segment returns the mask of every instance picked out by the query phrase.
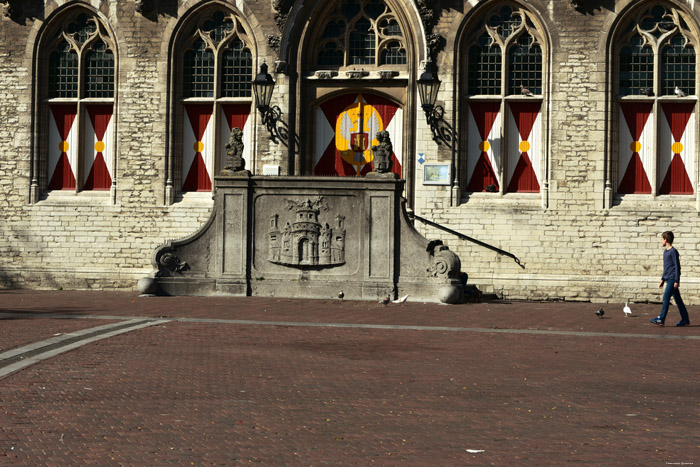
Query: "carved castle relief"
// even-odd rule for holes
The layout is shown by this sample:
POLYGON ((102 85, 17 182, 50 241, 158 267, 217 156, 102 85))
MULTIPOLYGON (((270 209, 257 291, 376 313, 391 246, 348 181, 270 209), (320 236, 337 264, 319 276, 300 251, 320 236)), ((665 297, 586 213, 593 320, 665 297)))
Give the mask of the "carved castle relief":
POLYGON ((270 219, 268 260, 273 263, 295 267, 332 266, 345 264, 345 216, 336 215, 335 224, 332 228, 328 223, 322 224, 318 219, 321 210, 328 211, 328 205, 323 201, 321 196, 313 200, 309 199, 302 201, 287 200, 287 209, 296 211, 292 222, 286 222, 283 228, 279 228, 280 220, 280 214, 273 214, 270 219))

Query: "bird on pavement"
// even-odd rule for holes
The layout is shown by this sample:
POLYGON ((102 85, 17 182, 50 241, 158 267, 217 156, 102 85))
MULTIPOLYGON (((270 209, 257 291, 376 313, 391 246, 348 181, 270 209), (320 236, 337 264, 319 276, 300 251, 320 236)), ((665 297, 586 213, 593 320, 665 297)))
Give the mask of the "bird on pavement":
POLYGON ((602 319, 605 312, 604 312, 603 308, 601 308, 595 312, 596 316, 597 316, 602 319))
POLYGON ((521 84, 520 86, 521 90, 521 94, 525 96, 532 97, 533 95, 533 94, 529 89, 525 87, 521 84))
POLYGON ((677 86, 675 86, 674 94, 678 97, 686 97, 686 93, 683 91, 677 86))
POLYGON ((629 306, 628 307, 628 302, 626 302, 625 306, 623 309, 623 311, 626 317, 629 316, 631 316, 632 312, 629 306))
POLYGON ((344 292, 341 290, 338 295, 339 300, 342 301, 344 298, 344 292))
POLYGON ((398 304, 403 303, 405 302, 409 295, 407 294, 400 298, 395 300, 392 300, 392 303, 398 304))
POLYGON ((387 306, 387 305, 390 301, 390 297, 387 295, 379 301, 383 306, 387 306))

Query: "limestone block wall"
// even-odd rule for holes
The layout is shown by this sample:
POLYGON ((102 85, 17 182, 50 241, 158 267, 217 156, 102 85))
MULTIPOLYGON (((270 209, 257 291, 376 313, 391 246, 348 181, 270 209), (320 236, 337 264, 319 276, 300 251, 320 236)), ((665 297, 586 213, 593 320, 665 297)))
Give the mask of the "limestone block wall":
MULTIPOLYGON (((549 111, 545 125, 549 125, 549 192, 547 197, 540 194, 514 194, 464 193, 451 203, 449 187, 423 186, 421 166, 416 167, 416 213, 518 256, 524 267, 520 267, 512 259, 415 222, 427 238, 441 238, 461 257, 463 270, 469 274, 469 281, 487 292, 494 292, 506 298, 587 300, 616 302, 631 301, 660 301, 661 293, 658 287, 662 266, 661 231, 672 230, 676 235, 675 245, 681 254, 683 295, 686 302, 700 304, 700 258, 696 233, 700 227, 697 196, 628 196, 605 202, 605 159, 612 154, 606 127, 610 111, 609 71, 606 56, 607 39, 617 15, 635 2, 624 1, 596 8, 587 14, 576 11, 566 2, 533 2, 529 6, 539 14, 548 30, 551 50, 549 82, 549 111)), ((449 162, 451 155, 426 139, 419 139, 419 152, 434 154, 435 159, 449 162)), ((470 12, 444 17, 440 25, 448 36, 470 12)), ((451 69, 454 54, 447 53, 441 65, 441 69, 451 69)), ((694 2, 677 2, 695 11, 696 19, 700 17, 694 2)), ((453 93, 448 79, 439 92, 453 93)))
MULTIPOLYGON (((24 20, 0 19, 0 285, 45 288, 134 288, 136 280, 149 272, 152 249, 170 239, 181 239, 197 231, 208 218, 213 204, 209 193, 192 193, 169 205, 166 189, 173 135, 170 126, 173 106, 169 99, 169 45, 184 15, 209 1, 157 2, 157 13, 137 14, 133 3, 108 0, 55 0, 30 3, 24 20), (61 9, 79 4, 96 9, 109 24, 119 49, 115 119, 117 163, 114 192, 52 193, 33 202, 31 195, 33 143, 44 137, 33 119, 43 102, 36 102, 32 82, 35 73, 34 48, 44 22, 61 9)), ((588 2, 585 11, 575 11, 566 0, 524 0, 519 2, 537 15, 546 34, 548 46, 544 119, 547 162, 540 194, 466 193, 462 173, 455 173, 456 184, 445 186, 422 185, 423 166, 415 161, 413 173, 406 173, 410 207, 419 215, 514 254, 525 268, 507 257, 416 223, 426 237, 443 239, 459 256, 472 284, 508 298, 622 301, 658 300, 661 265, 660 231, 674 230, 683 265, 683 292, 687 303, 700 303, 700 258, 695 234, 700 228, 698 196, 628 196, 618 199, 606 193, 607 168, 614 151, 611 73, 608 57, 609 39, 617 19, 640 0, 588 2)), ((494 0, 438 2, 436 31, 445 38, 445 47, 436 58, 442 84, 438 98, 453 140, 437 145, 418 102, 413 103, 416 114, 405 116, 404 131, 415 143, 415 153, 403 154, 403 160, 452 163, 461 171, 466 145, 463 92, 464 80, 460 78, 460 42, 471 15, 494 0)), ((225 1, 244 15, 256 42, 256 69, 264 59, 272 69, 278 57, 268 44, 268 35, 280 35, 275 18, 275 2, 225 1)), ((263 164, 279 164, 284 175, 309 169, 311 155, 291 152, 285 145, 271 140, 255 111, 253 172, 260 174, 263 164)), ((272 73, 277 82, 272 103, 280 107, 283 120, 292 127, 299 122, 301 95, 296 63, 288 63, 288 74, 272 73)), ((295 21, 286 27, 291 37, 300 37, 310 18, 292 15, 295 21)), ((688 0, 671 1, 700 22, 700 3, 688 0)), ((409 0, 396 0, 391 8, 416 8, 409 0)), ((422 39, 423 24, 409 24, 416 37, 422 39)), ((361 81, 346 83, 351 92, 369 85, 361 81)), ((316 11, 308 1, 304 11, 316 11)))

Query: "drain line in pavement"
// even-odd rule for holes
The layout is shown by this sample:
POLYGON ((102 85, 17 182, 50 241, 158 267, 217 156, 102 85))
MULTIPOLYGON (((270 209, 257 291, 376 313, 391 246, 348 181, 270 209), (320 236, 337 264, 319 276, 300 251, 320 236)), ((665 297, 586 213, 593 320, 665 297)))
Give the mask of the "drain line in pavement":
POLYGON ((147 327, 169 322, 167 319, 132 319, 127 321, 100 326, 64 334, 52 338, 0 353, 0 378, 4 377, 26 367, 59 354, 78 348, 86 344, 147 327))

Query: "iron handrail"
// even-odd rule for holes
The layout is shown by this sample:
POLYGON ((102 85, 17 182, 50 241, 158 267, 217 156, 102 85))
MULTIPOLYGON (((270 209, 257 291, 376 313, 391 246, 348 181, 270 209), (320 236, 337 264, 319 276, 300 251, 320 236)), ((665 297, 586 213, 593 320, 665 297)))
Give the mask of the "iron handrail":
POLYGON ((424 223, 454 235, 463 240, 472 242, 478 245, 496 252, 504 256, 512 258, 517 265, 524 269, 526 268, 515 255, 511 253, 473 238, 449 228, 437 223, 424 218, 413 213, 409 213, 410 216, 424 223))

